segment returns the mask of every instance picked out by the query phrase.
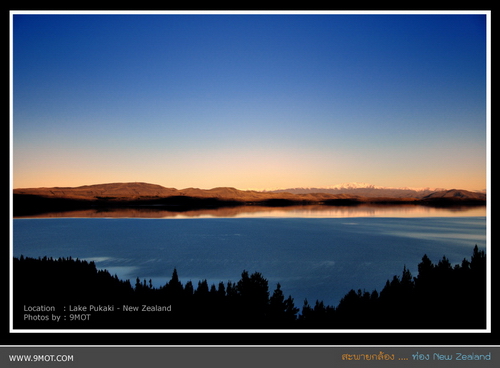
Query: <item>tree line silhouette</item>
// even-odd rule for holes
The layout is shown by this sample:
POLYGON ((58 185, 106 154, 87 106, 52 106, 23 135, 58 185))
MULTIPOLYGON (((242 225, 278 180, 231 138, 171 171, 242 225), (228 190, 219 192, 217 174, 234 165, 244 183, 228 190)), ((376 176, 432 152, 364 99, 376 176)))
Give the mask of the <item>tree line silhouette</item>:
POLYGON ((217 328, 255 328, 376 329, 437 329, 445 328, 458 329, 471 328, 480 329, 486 327, 486 254, 475 245, 470 260, 464 259, 461 264, 452 265, 445 256, 435 265, 425 254, 418 266, 418 275, 413 277, 405 265, 401 275, 388 280, 381 291, 350 290, 341 300, 337 306, 326 305, 317 299, 313 306, 305 299, 301 310, 296 306, 292 296, 286 297, 279 283, 271 294, 268 280, 259 272, 250 273, 244 270, 239 281, 208 285, 207 279, 198 281, 196 287, 191 280, 182 285, 175 268, 170 280, 162 287, 154 287, 151 281, 136 279, 135 286, 128 280, 122 280, 105 270, 98 270, 93 262, 69 258, 56 259, 45 257, 36 259, 22 256, 13 260, 14 328, 66 328, 79 329, 98 328, 131 329, 136 328, 181 329, 217 328), (33 321, 25 316, 44 312, 25 312, 25 306, 53 306, 56 311, 50 312, 63 317, 58 321, 33 321), (71 320, 72 314, 88 314, 81 319, 71 320), (106 307, 99 310, 89 311, 90 305, 106 307), (73 313, 74 308, 86 306, 73 313))

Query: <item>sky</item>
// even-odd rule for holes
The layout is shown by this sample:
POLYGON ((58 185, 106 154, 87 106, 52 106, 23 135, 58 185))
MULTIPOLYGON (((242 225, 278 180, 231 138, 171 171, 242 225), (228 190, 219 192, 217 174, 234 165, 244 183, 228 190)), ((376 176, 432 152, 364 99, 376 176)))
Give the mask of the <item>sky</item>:
POLYGON ((207 189, 226 186, 241 189, 262 189, 329 186, 349 182, 363 182, 379 186, 481 190, 487 188, 488 97, 487 92, 486 14, 162 14, 12 14, 11 128, 13 188, 71 186, 117 182, 146 182, 179 189, 191 187, 207 189))

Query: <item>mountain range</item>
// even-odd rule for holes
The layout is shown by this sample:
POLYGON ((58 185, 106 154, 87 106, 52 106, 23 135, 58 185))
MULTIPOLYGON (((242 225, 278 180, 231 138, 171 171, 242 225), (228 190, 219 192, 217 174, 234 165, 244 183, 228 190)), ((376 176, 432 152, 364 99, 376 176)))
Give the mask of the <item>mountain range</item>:
POLYGON ((36 196, 48 199, 67 199, 85 201, 100 201, 115 202, 156 200, 178 198, 209 199, 223 201, 232 201, 244 203, 249 202, 259 202, 271 200, 312 201, 317 202, 323 200, 342 198, 347 197, 343 195, 338 196, 325 193, 306 193, 300 194, 276 192, 278 193, 249 190, 240 190, 230 187, 219 187, 211 189, 187 188, 183 189, 169 188, 154 184, 136 182, 131 183, 116 183, 89 185, 77 187, 25 188, 13 189, 14 196, 36 196))
POLYGON ((241 190, 229 187, 221 187, 210 189, 189 188, 183 189, 169 188, 154 184, 134 182, 132 183, 115 183, 88 185, 76 187, 26 188, 18 188, 13 190, 14 215, 67 210, 92 208, 160 206, 180 210, 186 210, 198 208, 215 208, 248 205, 271 206, 282 206, 308 204, 335 205, 354 205, 366 203, 417 204, 446 206, 447 205, 484 205, 486 201, 486 194, 464 190, 441 190, 402 188, 387 188, 363 185, 347 185, 325 188, 297 188, 269 191, 241 190))
POLYGON ((428 187, 422 188, 398 187, 387 187, 377 186, 366 183, 346 183, 325 187, 318 187, 275 189, 268 192, 281 193, 285 192, 297 194, 317 193, 340 194, 349 194, 363 197, 376 198, 380 197, 397 198, 423 198, 436 192, 445 192, 446 188, 432 188, 428 187))

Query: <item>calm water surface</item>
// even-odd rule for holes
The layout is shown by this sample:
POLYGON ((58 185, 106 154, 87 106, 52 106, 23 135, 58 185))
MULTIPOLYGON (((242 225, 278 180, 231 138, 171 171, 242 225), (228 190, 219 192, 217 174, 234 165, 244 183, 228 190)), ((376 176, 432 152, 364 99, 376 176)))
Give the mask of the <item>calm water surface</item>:
POLYGON ((238 281, 243 270, 260 272, 268 279, 271 294, 279 281, 286 296, 291 294, 297 306, 301 307, 306 297, 313 304, 317 298, 333 306, 351 289, 382 290, 386 280, 401 274, 405 264, 416 277, 418 264, 425 253, 436 263, 445 255, 452 263, 460 263, 463 258, 470 258, 475 243, 482 249, 486 249, 486 217, 484 212, 465 212, 433 211, 434 216, 425 216, 417 212, 413 218, 406 210, 404 216, 386 217, 377 215, 347 216, 303 216, 296 212, 282 216, 276 214, 226 217, 205 216, 191 217, 180 215, 175 218, 57 218, 13 219, 13 253, 16 258, 22 255, 32 257, 70 257, 96 261, 97 266, 134 283, 136 278, 151 280, 155 286, 164 285, 170 278, 175 267, 183 284, 191 279, 195 287, 199 280, 207 279, 209 283, 238 281))

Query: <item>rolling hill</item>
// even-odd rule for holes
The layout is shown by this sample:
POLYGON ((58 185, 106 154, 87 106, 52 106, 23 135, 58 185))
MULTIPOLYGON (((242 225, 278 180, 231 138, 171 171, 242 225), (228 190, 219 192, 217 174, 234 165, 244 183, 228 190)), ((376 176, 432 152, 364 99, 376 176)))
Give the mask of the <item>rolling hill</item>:
POLYGON ((210 189, 189 188, 183 189, 169 188, 154 184, 135 182, 130 183, 115 183, 88 185, 76 187, 26 188, 13 189, 14 215, 93 208, 161 206, 165 208, 174 208, 178 210, 187 210, 199 208, 215 208, 248 205, 273 206, 283 206, 309 204, 332 205, 353 205, 365 203, 417 204, 434 205, 477 205, 485 204, 486 194, 463 190, 425 191, 419 191, 417 196, 414 189, 390 189, 372 188, 330 189, 330 191, 311 188, 305 192, 281 191, 262 191, 244 190, 228 187, 221 187, 210 189))
POLYGON ((453 189, 451 190, 438 191, 430 194, 423 197, 423 199, 429 200, 436 199, 450 199, 467 200, 471 200, 486 201, 486 194, 478 192, 473 192, 462 190, 453 189))

